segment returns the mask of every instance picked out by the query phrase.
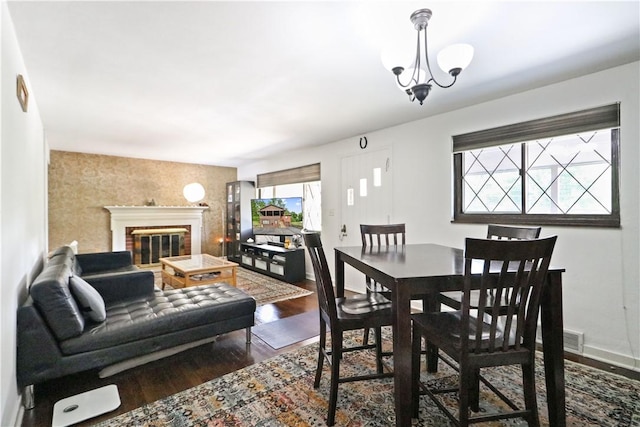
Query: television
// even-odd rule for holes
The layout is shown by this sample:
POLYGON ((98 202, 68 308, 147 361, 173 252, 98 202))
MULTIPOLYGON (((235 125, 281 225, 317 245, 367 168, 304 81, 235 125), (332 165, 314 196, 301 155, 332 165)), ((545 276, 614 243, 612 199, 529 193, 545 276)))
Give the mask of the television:
POLYGON ((303 201, 302 197, 292 197, 280 198, 277 197, 273 198, 251 199, 252 230, 254 235, 289 236, 300 234, 303 227, 303 201))

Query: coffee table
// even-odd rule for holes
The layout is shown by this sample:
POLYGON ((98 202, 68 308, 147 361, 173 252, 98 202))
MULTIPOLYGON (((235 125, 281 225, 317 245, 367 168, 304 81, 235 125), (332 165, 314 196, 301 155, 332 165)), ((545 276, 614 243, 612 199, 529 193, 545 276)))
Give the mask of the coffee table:
POLYGON ((161 258, 159 260, 162 266, 162 288, 167 284, 175 288, 179 288, 209 284, 219 282, 226 282, 236 287, 236 269, 238 264, 225 259, 206 254, 190 255, 161 258))

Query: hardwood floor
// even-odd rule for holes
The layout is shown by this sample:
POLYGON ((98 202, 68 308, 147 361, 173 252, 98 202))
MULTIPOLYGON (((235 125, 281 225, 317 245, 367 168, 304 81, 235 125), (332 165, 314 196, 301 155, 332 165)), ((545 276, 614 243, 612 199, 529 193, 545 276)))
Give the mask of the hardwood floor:
MULTIPOLYGON (((317 337, 281 349, 275 350, 254 336, 251 344, 247 346, 245 329, 220 336, 214 343, 205 345, 102 379, 98 377, 97 370, 92 370, 43 383, 35 386, 35 408, 25 412, 21 427, 40 427, 51 426, 53 406, 60 399, 110 384, 117 384, 122 404, 117 410, 78 425, 90 425, 203 383, 210 380, 301 346, 317 341, 317 337)), ((316 309, 318 305, 314 282, 306 281, 296 285, 315 292, 308 296, 258 307, 255 316, 256 325, 269 322, 316 309)))
MULTIPOLYGON (((251 344, 246 346, 246 335, 244 329, 220 336, 216 342, 191 349, 181 353, 125 371, 105 379, 99 379, 96 369, 43 383, 35 386, 35 408, 24 413, 22 427, 51 427, 53 406, 60 399, 110 384, 117 384, 120 393, 121 405, 117 410, 78 425, 87 426, 198 385, 231 372, 310 343, 317 341, 317 337, 281 349, 275 350, 254 336, 251 344)), ((255 316, 256 325, 273 321, 318 308, 314 282, 306 281, 296 285, 315 292, 308 296, 258 307, 255 316)), ((583 357, 567 353, 565 357, 570 360, 600 369, 616 373, 632 379, 640 380, 640 372, 612 366, 583 357)))

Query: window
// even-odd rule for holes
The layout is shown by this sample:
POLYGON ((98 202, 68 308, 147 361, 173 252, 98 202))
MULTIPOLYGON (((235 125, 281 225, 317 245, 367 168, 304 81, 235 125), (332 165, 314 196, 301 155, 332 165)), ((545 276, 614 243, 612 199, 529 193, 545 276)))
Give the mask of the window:
POLYGON ((454 156, 454 222, 494 222, 518 224, 528 223, 558 225, 587 225, 616 227, 620 225, 618 179, 619 170, 619 103, 607 106, 457 136, 453 136, 454 156))
POLYGON ((295 168, 263 174, 257 176, 257 197, 262 198, 285 197, 303 197, 303 226, 305 230, 321 231, 321 196, 320 163, 295 168))

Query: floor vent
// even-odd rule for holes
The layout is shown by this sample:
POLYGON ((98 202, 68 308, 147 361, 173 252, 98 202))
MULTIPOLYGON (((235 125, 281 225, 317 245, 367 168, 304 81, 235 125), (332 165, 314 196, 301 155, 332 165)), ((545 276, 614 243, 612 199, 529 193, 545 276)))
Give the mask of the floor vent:
POLYGON ((577 332, 564 329, 563 333, 564 345, 565 350, 566 350, 578 353, 583 353, 583 349, 584 335, 582 332, 577 332))

